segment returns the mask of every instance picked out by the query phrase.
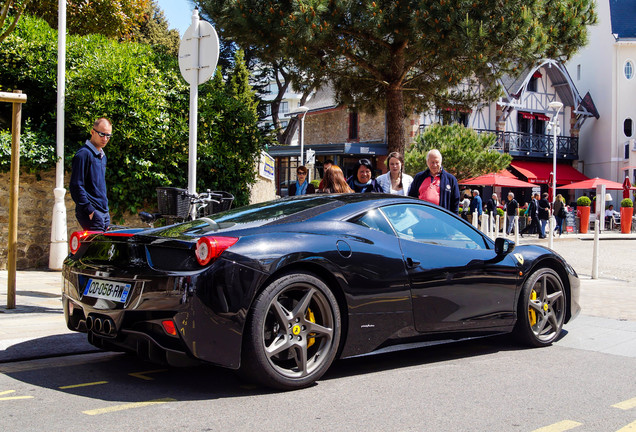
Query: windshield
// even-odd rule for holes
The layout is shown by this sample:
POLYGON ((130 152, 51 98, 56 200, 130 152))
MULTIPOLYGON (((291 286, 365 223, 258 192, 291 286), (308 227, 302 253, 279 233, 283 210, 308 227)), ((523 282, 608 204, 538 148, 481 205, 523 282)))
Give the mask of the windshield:
MULTIPOLYGON (((319 214, 333 207, 334 199, 326 196, 314 195, 300 198, 275 200, 246 206, 211 215, 207 217, 164 228, 152 234, 167 237, 176 238, 184 236, 198 236, 220 231, 231 228, 248 228, 268 224, 303 212, 310 211, 312 216, 319 214)), ((344 205, 339 201, 337 205, 344 205)))

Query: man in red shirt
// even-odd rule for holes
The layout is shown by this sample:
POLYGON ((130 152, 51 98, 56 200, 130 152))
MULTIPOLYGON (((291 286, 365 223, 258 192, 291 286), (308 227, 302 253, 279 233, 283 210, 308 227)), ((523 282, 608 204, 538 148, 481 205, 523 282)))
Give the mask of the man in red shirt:
POLYGON ((426 158, 428 169, 416 175, 410 188, 408 195, 413 196, 440 206, 458 215, 460 195, 457 179, 442 168, 442 156, 438 149, 433 149, 428 152, 426 158))

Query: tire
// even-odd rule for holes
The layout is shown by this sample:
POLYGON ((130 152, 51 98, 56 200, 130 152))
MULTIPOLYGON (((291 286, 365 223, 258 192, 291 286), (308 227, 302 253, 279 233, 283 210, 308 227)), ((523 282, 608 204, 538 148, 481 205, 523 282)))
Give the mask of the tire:
POLYGON ((549 268, 541 268, 531 275, 524 284, 519 302, 518 317, 514 332, 521 342, 532 347, 541 347, 549 345, 558 338, 561 333, 566 313, 566 293, 560 277, 555 271, 549 268))
POLYGON ((268 285, 257 297, 249 314, 243 348, 243 356, 240 372, 242 376, 265 386, 281 390, 292 390, 310 386, 323 375, 332 363, 337 353, 341 332, 341 315, 336 299, 325 283, 314 275, 302 272, 285 275, 268 285))

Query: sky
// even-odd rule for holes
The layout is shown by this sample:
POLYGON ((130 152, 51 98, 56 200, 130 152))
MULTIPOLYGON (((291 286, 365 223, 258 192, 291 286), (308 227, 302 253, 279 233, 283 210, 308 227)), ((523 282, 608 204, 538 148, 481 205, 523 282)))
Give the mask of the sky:
POLYGON ((190 25, 191 21, 193 7, 191 3, 186 0, 157 0, 158 5, 162 9, 167 20, 168 20, 170 29, 177 29, 182 37, 190 25))

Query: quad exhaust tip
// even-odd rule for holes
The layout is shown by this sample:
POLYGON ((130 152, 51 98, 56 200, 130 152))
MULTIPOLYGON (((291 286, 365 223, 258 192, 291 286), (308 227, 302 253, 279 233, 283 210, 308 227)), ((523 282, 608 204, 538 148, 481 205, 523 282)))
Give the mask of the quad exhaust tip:
POLYGON ((114 321, 110 318, 106 318, 94 317, 93 315, 89 315, 86 319, 86 327, 88 331, 92 331, 93 333, 111 336, 115 335, 116 331, 116 327, 114 321))

